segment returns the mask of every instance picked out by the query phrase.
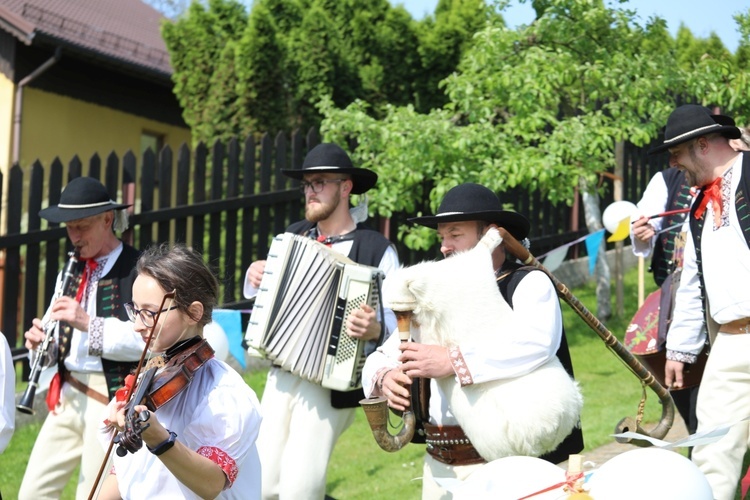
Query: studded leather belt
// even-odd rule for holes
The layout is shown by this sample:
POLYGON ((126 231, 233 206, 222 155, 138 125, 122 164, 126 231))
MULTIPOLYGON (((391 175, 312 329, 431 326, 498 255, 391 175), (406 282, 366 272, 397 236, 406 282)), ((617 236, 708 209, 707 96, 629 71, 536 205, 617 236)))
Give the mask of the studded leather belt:
POLYGON ((736 334, 743 334, 750 333, 750 318, 743 318, 724 324, 720 325, 719 332, 725 333, 736 334))
POLYGON ((453 466, 459 466, 486 463, 485 459, 481 457, 468 438, 464 433, 460 426, 436 426, 425 422, 424 427, 426 435, 427 453, 440 462, 453 466))

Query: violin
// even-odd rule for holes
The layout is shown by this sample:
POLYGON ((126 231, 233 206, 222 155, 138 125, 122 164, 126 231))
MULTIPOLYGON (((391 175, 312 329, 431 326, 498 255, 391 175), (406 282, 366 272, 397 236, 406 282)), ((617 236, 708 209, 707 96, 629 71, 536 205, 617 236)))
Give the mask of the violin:
POLYGON ((163 355, 167 361, 161 371, 156 367, 152 367, 144 373, 136 391, 126 406, 125 425, 124 430, 115 437, 114 442, 119 445, 116 451, 119 457, 124 457, 128 452, 134 453, 142 447, 142 432, 150 426, 147 422, 150 417, 149 411, 155 411, 171 400, 184 390, 189 385, 197 371, 210 359, 214 357, 214 350, 204 338, 194 337, 172 347, 163 355), (136 405, 145 405, 148 409, 138 413, 134 410, 136 405))

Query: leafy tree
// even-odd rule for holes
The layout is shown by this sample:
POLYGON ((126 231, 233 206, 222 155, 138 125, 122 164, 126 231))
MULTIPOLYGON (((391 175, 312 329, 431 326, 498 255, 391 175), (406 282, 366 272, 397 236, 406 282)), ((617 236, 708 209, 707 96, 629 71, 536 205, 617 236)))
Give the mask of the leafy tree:
POLYGON ((712 32, 708 39, 701 39, 694 37, 690 30, 683 23, 678 30, 676 40, 677 59, 679 64, 688 71, 703 58, 710 57, 725 60, 730 59, 731 54, 725 47, 718 35, 712 32))
POLYGON ((236 112, 244 116, 243 127, 237 134, 243 136, 255 131, 273 132, 288 128, 289 74, 290 70, 285 62, 287 58, 287 49, 280 33, 285 29, 283 23, 278 23, 273 11, 296 15, 295 4, 282 0, 256 4, 247 27, 237 45, 235 66, 237 77, 237 103, 236 112))
POLYGON ((194 141, 210 140, 217 129, 223 133, 228 132, 222 121, 236 113, 232 96, 225 97, 220 95, 227 90, 233 91, 233 75, 231 53, 224 48, 239 37, 248 22, 244 6, 236 0, 209 0, 207 8, 198 2, 193 2, 188 10, 188 14, 172 23, 165 23, 162 27, 162 34, 170 54, 170 60, 174 71, 172 78, 175 84, 174 91, 183 110, 183 117, 191 129, 194 141), (207 111, 214 110, 220 102, 229 107, 218 116, 207 111), (220 75, 214 76, 217 71, 220 75))
MULTIPOLYGON (((174 22, 165 24, 163 32, 174 70, 175 92, 184 110, 184 117, 198 142, 258 131, 274 131, 319 125, 321 117, 316 105, 327 95, 341 108, 359 97, 371 104, 369 112, 377 117, 386 103, 400 105, 418 102, 423 110, 446 100, 437 83, 452 72, 474 33, 485 21, 488 12, 482 0, 441 0, 435 20, 428 20, 423 28, 400 6, 394 8, 385 0, 256 0, 249 15, 237 0, 210 0, 206 3, 196 2, 174 22), (420 43, 429 46, 420 52, 420 43)), ((167 0, 170 5, 180 0, 167 0)))
MULTIPOLYGON (((434 108, 443 107, 449 100, 443 92, 436 92, 442 80, 455 71, 462 56, 471 46, 474 34, 483 29, 493 11, 487 6, 484 0, 440 0, 437 5, 434 17, 427 17, 416 25, 419 41, 418 50, 422 69, 421 74, 416 83, 417 97, 415 105, 419 111, 426 112, 434 108)), ((500 17, 497 21, 502 22, 500 17)))

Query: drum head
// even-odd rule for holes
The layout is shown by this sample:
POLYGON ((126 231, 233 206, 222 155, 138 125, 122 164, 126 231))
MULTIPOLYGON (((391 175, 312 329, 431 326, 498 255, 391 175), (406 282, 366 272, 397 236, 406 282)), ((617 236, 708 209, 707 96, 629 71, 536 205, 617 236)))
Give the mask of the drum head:
POLYGON ((632 353, 636 355, 652 354, 661 350, 664 346, 660 344, 658 337, 659 315, 661 296, 661 290, 658 289, 649 295, 634 316, 625 333, 624 344, 627 349, 632 353))

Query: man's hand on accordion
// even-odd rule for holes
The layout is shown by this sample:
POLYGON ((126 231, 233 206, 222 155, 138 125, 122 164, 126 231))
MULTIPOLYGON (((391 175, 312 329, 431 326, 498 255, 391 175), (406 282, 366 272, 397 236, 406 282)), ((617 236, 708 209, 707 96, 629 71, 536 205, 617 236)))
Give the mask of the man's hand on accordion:
POLYGON ((253 288, 258 289, 260 285, 262 279, 266 264, 266 260, 259 260, 253 262, 249 267, 246 276, 247 283, 253 288))
POLYGON ((376 312, 373 308, 366 304, 362 304, 359 309, 354 309, 349 315, 347 321, 347 332, 350 337, 361 339, 366 341, 373 340, 377 340, 380 336, 381 328, 380 324, 377 320, 376 312))

